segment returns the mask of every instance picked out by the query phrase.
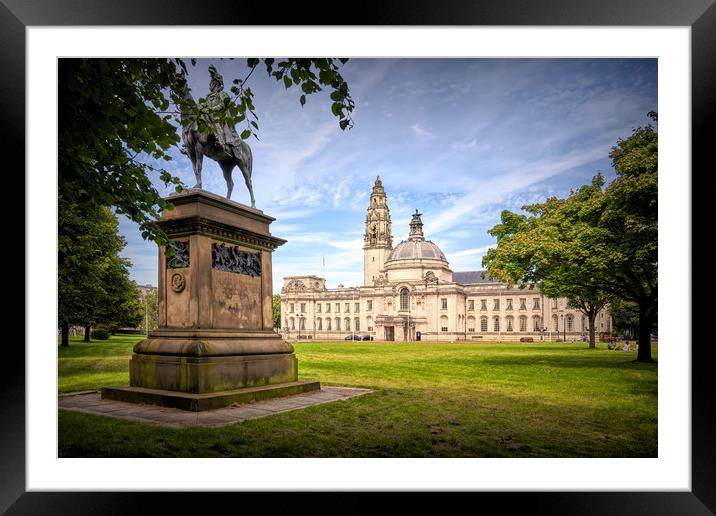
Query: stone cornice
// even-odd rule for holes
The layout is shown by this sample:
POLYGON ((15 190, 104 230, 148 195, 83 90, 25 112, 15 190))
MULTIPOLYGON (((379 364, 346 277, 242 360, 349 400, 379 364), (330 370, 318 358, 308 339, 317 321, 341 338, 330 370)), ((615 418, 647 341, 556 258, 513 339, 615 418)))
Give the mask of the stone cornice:
POLYGON ((245 216, 261 222, 269 224, 277 219, 263 213, 262 211, 225 198, 213 193, 200 189, 189 188, 182 191, 182 192, 169 195, 166 200, 176 206, 184 204, 197 203, 202 203, 245 216))
POLYGON ((241 245, 245 245, 253 248, 271 251, 284 244, 286 240, 275 237, 254 232, 198 216, 186 217, 159 221, 159 226, 172 238, 186 237, 195 234, 199 234, 215 238, 223 241, 241 245))

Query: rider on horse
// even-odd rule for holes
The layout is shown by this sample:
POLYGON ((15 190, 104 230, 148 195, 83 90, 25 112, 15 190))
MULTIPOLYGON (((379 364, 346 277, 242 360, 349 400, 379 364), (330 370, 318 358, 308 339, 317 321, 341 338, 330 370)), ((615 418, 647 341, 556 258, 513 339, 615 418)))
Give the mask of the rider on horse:
POLYGON ((232 154, 232 148, 237 146, 237 141, 239 137, 235 129, 227 124, 222 122, 221 115, 225 112, 230 101, 230 97, 224 90, 223 78, 218 72, 214 66, 210 64, 209 71, 211 77, 210 86, 210 92, 207 97, 199 102, 199 107, 201 111, 205 116, 204 120, 211 129, 216 138, 216 144, 219 150, 223 151, 230 155, 232 154))

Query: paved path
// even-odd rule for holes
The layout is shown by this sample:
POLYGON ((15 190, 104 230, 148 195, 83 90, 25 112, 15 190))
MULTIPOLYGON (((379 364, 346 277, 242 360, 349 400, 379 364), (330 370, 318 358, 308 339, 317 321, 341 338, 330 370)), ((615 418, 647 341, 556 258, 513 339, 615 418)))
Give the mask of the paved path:
POLYGON ((60 409, 113 417, 121 419, 177 428, 194 427, 220 427, 246 420, 259 418, 321 404, 353 398, 374 391, 370 389, 324 386, 318 391, 313 391, 296 395, 259 401, 207 411, 193 412, 170 408, 102 399, 98 391, 85 391, 60 395, 58 404, 60 409))

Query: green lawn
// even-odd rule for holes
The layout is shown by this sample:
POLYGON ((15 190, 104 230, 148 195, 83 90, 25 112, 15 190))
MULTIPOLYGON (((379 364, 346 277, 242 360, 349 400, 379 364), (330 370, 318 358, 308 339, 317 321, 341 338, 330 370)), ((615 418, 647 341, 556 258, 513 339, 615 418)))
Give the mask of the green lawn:
MULTIPOLYGON (((326 404, 215 429, 191 428, 181 430, 59 410, 59 453, 61 457, 452 457, 657 457, 657 365, 635 363, 635 352, 611 351, 602 343, 597 350, 588 350, 585 343, 385 343, 371 342, 303 343, 295 344, 301 379, 319 379, 323 384, 374 388, 377 392, 349 400, 326 404)), ((128 363, 133 345, 141 336, 115 336, 109 341, 81 342, 81 338, 73 339, 69 348, 59 348, 59 391, 64 392, 98 388, 109 385, 128 384, 128 363)))

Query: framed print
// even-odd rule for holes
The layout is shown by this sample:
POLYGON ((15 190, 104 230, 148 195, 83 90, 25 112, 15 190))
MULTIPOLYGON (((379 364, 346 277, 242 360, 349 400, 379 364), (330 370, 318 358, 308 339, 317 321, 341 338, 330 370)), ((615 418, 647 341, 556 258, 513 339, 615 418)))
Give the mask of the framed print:
MULTIPOLYGON (((220 2, 201 7, 184 1, 167 4, 133 1, 92 3, 5 0, 0 7, 0 33, 5 81, 0 81, 6 144, 20 160, 14 169, 26 171, 27 252, 25 270, 28 303, 25 322, 29 340, 24 348, 8 345, 0 411, 3 480, 0 510, 13 514, 45 512, 78 513, 144 512, 148 497, 185 511, 198 510, 214 495, 232 503, 240 497, 257 503, 278 493, 249 493, 245 491, 278 491, 286 503, 300 491, 355 491, 336 503, 368 508, 379 501, 372 495, 358 496, 357 491, 405 491, 422 505, 423 492, 459 492, 472 503, 491 500, 508 509, 525 508, 551 514, 632 514, 708 514, 716 511, 714 484, 714 448, 713 375, 707 371, 713 352, 694 321, 705 320, 707 303, 696 302, 692 274, 703 263, 688 249, 703 218, 690 216, 691 193, 701 176, 692 172, 705 163, 715 110, 716 72, 714 63, 716 8, 711 1, 665 2, 572 2, 552 0, 537 5, 527 2, 492 2, 470 5, 413 2, 409 8, 389 3, 364 3, 348 21, 317 20, 296 5, 277 12, 252 4, 220 2), (37 331, 48 317, 46 295, 56 273, 43 264, 56 254, 38 252, 38 241, 48 242, 48 234, 35 231, 53 193, 54 184, 37 180, 37 171, 52 168, 55 152, 41 157, 43 132, 36 133, 38 109, 46 119, 46 138, 55 140, 56 74, 49 64, 54 59, 85 56, 194 56, 200 59, 214 56, 345 55, 350 58, 439 57, 559 58, 559 44, 568 58, 592 44, 589 58, 639 57, 659 60, 659 103, 673 101, 676 107, 666 111, 680 130, 663 129, 679 143, 658 160, 682 171, 659 184, 666 185, 679 214, 661 224, 664 231, 680 236, 662 262, 662 274, 675 274, 669 280, 677 290, 662 290, 662 307, 679 307, 678 323, 663 322, 680 347, 665 350, 659 365, 659 455, 640 459, 573 459, 567 471, 587 471, 599 478, 590 485, 550 482, 549 476, 563 480, 559 459, 506 459, 500 464, 482 461, 479 468, 465 458, 432 463, 439 474, 429 477, 431 463, 410 459, 344 459, 338 463, 313 459, 243 459, 241 465, 255 467, 253 478, 226 458, 210 464, 205 459, 132 459, 121 465, 119 459, 57 457, 56 433, 46 431, 52 424, 36 417, 39 397, 46 396, 48 370, 39 367, 37 331), (306 473, 292 484, 288 475, 277 473, 275 484, 268 480, 269 467, 296 467, 306 473), (204 479, 182 482, 170 474, 188 466, 204 479), (666 463, 672 468, 673 477, 657 478, 666 463), (640 477, 636 473, 651 468, 659 474, 640 477), (665 384, 672 372, 683 384, 665 384), (599 35, 596 42, 580 35, 591 32, 599 35), (671 94, 672 98, 662 96, 662 82, 671 94), (662 76, 662 63, 672 76, 662 76), (634 45, 622 52, 618 44, 634 45), (514 483, 507 482, 512 467, 514 483), (40 62, 48 74, 45 83, 40 62), (137 480, 121 484, 130 475, 137 480)), ((422 236, 422 224, 417 209, 410 227, 411 236, 422 236)), ((173 271, 177 294, 189 286, 183 275, 173 271)), ((411 128, 416 138, 431 139, 430 131, 418 125, 411 128)), ((228 275, 249 269, 224 264, 222 271, 228 275)))

